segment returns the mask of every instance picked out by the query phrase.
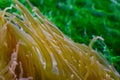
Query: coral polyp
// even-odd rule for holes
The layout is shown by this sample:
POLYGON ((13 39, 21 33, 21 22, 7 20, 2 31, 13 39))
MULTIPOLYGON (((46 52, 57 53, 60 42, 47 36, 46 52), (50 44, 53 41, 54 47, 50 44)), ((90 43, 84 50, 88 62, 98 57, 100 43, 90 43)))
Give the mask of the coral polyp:
MULTIPOLYGON (((76 43, 69 38, 65 35, 53 24, 43 16, 39 10, 35 7, 33 7, 33 11, 35 15, 34 17, 28 9, 18 1, 16 0, 12 0, 14 1, 16 5, 11 6, 14 8, 18 10, 20 10, 21 14, 7 12, 7 9, 10 9, 11 7, 6 9, 2 11, 0 11, 0 59, 0 79, 5 80, 120 80, 120 76, 117 72, 107 61, 107 60, 102 57, 99 53, 92 49, 92 45, 94 41, 94 39, 91 41, 89 46, 88 46, 84 44, 80 44, 76 43)), ((101 40, 100 36, 95 38, 96 39, 100 38, 101 40)))

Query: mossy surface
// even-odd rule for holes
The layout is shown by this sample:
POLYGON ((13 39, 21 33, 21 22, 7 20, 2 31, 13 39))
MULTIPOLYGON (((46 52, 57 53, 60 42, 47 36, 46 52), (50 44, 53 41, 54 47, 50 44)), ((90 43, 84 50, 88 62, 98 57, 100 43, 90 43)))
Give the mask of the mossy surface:
MULTIPOLYGON (((98 40, 93 47, 97 50, 103 53, 101 54, 108 59, 110 63, 114 65, 120 74, 120 54, 120 47, 119 49, 120 43, 120 5, 118 0, 116 0, 116 2, 113 0, 100 1, 94 0, 30 0, 30 1, 34 6, 38 7, 43 14, 52 22, 65 34, 75 41, 75 42, 84 43, 88 45, 91 39, 96 36, 100 36, 104 38, 105 41, 100 41, 98 40)), ((1 0, 0 3, 0 8, 3 9, 6 7, 10 6, 12 4, 11 0, 1 0)), ((21 2, 27 6, 28 6, 25 1, 26 0, 21 0, 21 2)))

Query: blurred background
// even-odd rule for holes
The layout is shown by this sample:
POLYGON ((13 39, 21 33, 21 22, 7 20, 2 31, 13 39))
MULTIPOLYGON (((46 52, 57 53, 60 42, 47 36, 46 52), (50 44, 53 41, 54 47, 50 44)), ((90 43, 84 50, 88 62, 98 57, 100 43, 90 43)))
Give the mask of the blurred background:
MULTIPOLYGON (((89 41, 96 36, 100 36, 105 39, 103 40, 105 41, 97 40, 93 46, 94 49, 96 50, 104 57, 108 60, 110 64, 114 65, 118 72, 120 73, 120 0, 29 0, 32 4, 33 5, 37 7, 44 15, 44 16, 57 26, 62 32, 73 40, 78 43, 83 43, 87 45, 91 42, 89 41)), ((7 7, 14 3, 10 0, 0 0, 0 9, 2 10, 7 7)), ((25 0, 18 0, 21 2, 30 10, 32 9, 27 5, 25 0)), ((18 12, 19 14, 19 11, 15 11, 18 12)))

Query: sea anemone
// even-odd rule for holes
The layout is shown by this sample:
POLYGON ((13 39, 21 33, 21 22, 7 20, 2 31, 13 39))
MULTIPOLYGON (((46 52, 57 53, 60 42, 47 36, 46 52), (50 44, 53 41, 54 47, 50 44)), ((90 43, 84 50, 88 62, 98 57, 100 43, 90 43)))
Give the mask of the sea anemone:
POLYGON ((28 3, 32 8, 33 11, 35 15, 33 16, 30 11, 17 0, 12 0, 14 1, 16 5, 12 5, 12 7, 5 8, 4 10, 0 11, 0 79, 3 80, 120 80, 120 76, 118 72, 115 70, 113 66, 108 63, 106 59, 101 56, 98 52, 92 49, 92 45, 96 39, 103 39, 100 37, 96 37, 92 39, 89 45, 90 46, 88 46, 84 44, 79 44, 74 42, 69 38, 62 33, 58 28, 45 18, 37 8, 32 6, 28 1, 28 3), (21 12, 21 14, 17 14, 16 12, 9 13, 11 12, 7 12, 7 10, 12 8, 15 8, 21 12))

